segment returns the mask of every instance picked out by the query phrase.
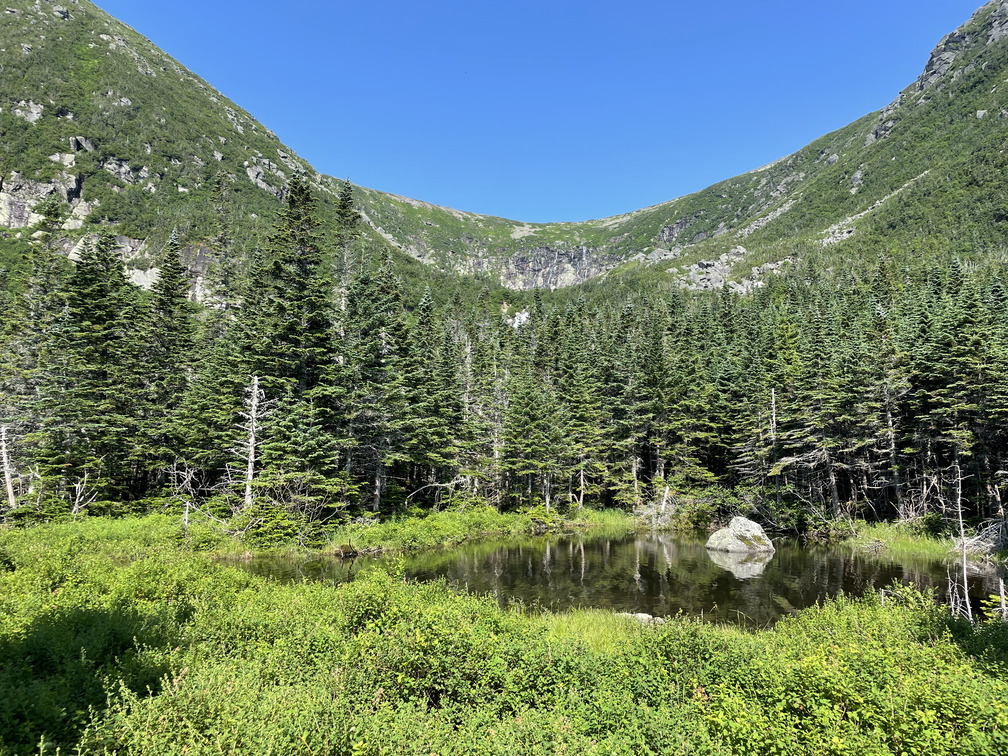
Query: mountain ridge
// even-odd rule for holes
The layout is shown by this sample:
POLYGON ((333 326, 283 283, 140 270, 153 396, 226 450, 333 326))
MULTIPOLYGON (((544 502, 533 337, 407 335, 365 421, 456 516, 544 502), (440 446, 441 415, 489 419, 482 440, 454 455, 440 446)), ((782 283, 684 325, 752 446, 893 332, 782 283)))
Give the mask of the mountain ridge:
MULTIPOLYGON (((465 275, 489 275, 513 289, 565 287, 596 278, 627 264, 657 267, 688 288, 715 288, 732 284, 741 292, 759 283, 758 269, 796 258, 795 247, 822 244, 842 249, 858 235, 871 239, 879 234, 875 216, 892 202, 901 207, 941 188, 940 176, 927 173, 936 158, 962 171, 935 141, 943 134, 966 132, 971 112, 984 140, 1002 134, 1007 113, 996 86, 986 95, 978 89, 989 65, 1005 69, 1008 1, 997 0, 980 7, 969 20, 938 42, 920 76, 887 105, 769 164, 716 183, 700 191, 608 218, 568 223, 531 223, 457 210, 364 187, 353 188, 373 242, 386 245, 437 269, 465 275), (972 103, 955 115, 932 95, 947 91, 954 105, 972 103)), ((109 222, 117 227, 137 271, 151 270, 150 250, 174 228, 204 252, 218 222, 209 210, 215 185, 225 184, 230 197, 228 224, 240 244, 252 244, 279 203, 291 174, 304 173, 321 192, 324 207, 330 205, 339 181, 321 174, 248 113, 137 32, 85 0, 22 0, 7 6, 0 55, 4 55, 7 85, 0 84, 0 120, 5 138, 0 160, 0 224, 16 231, 38 224, 42 202, 55 194, 65 205, 66 251, 71 254, 86 232, 109 222)), ((1004 241, 1002 232, 984 228, 977 236, 998 244, 1004 241)), ((973 203, 969 196, 949 209, 973 203)))

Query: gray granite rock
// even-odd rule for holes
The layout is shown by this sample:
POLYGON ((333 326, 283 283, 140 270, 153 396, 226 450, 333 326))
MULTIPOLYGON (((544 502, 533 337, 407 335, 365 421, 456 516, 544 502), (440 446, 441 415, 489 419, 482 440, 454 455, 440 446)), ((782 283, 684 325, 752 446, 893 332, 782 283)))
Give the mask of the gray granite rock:
POLYGON ((734 517, 727 527, 720 529, 711 535, 706 545, 707 550, 740 553, 767 552, 774 552, 774 546, 759 524, 742 517, 734 517))

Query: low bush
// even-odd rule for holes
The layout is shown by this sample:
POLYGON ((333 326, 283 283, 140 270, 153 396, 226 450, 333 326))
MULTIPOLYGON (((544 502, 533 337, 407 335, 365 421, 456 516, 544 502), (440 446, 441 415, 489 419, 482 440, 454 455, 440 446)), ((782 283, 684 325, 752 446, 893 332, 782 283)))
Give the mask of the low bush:
POLYGON ((655 627, 596 610, 557 614, 501 610, 493 600, 459 594, 442 582, 407 584, 397 572, 368 571, 347 585, 277 583, 216 562, 210 553, 190 549, 169 517, 138 520, 87 520, 32 529, 0 529, 0 666, 0 754, 29 754, 44 749, 89 753, 483 753, 998 754, 1008 750, 1008 675, 1003 624, 957 624, 927 596, 909 588, 832 601, 779 622, 773 630, 751 632, 679 618, 655 627))

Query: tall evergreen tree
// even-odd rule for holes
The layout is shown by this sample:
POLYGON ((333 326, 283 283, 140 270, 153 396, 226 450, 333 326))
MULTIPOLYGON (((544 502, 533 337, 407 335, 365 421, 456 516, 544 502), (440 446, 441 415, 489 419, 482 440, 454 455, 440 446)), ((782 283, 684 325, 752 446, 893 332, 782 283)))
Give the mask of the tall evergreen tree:
POLYGON ((37 459, 47 493, 70 503, 77 512, 91 500, 108 501, 125 499, 144 493, 136 488, 139 450, 135 447, 138 406, 139 336, 135 291, 126 281, 123 262, 112 235, 104 234, 94 245, 86 244, 65 291, 66 309, 53 331, 45 362, 41 421, 37 459))
POLYGON ((189 299, 190 282, 181 260, 181 250, 177 232, 173 231, 159 261, 159 277, 153 285, 146 339, 146 379, 148 386, 149 417, 145 423, 145 439, 153 466, 163 472, 181 456, 181 440, 182 426, 189 420, 180 414, 183 399, 189 387, 195 346, 195 325, 191 313, 189 299))
POLYGON ((405 349, 406 329, 401 290, 390 261, 387 257, 376 269, 367 264, 356 277, 348 293, 347 328, 344 344, 345 354, 345 372, 348 389, 344 414, 348 435, 353 445, 348 463, 353 476, 363 477, 370 489, 370 509, 379 511, 387 480, 387 465, 402 457, 402 435, 398 420, 401 416, 404 399, 400 371, 405 349))

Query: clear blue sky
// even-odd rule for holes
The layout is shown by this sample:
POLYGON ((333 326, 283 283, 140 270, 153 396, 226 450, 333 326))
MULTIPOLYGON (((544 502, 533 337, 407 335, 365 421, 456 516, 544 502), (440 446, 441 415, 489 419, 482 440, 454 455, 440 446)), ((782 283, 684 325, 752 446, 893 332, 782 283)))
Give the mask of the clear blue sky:
POLYGON ((323 173, 350 178, 354 183, 461 209, 530 221, 580 220, 607 216, 664 201, 770 162, 886 104, 921 72, 935 43, 969 17, 981 0, 816 0, 619 2, 527 0, 355 0, 289 0, 285 2, 215 0, 97 0, 99 5, 140 32, 251 113, 323 173))

